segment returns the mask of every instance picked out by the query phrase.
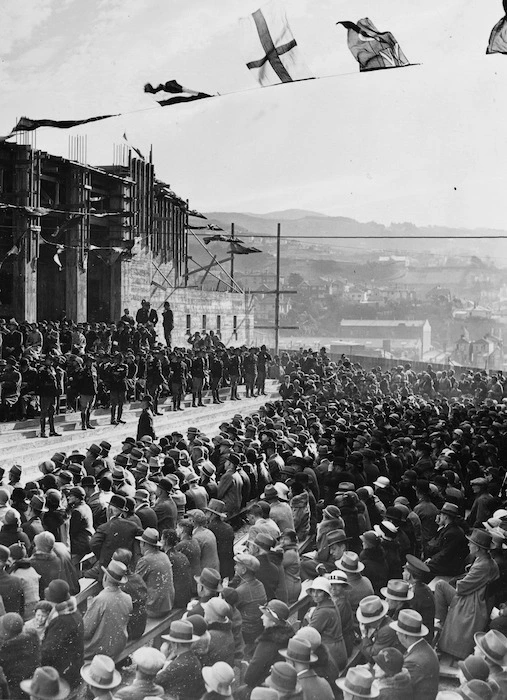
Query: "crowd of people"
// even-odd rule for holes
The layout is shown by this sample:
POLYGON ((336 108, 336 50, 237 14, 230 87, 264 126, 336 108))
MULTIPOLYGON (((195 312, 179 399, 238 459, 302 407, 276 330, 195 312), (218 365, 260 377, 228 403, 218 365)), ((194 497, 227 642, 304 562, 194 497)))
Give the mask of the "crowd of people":
MULTIPOLYGON (((352 699, 380 697, 385 700, 486 699, 507 698, 507 518, 505 483, 507 468, 507 407, 501 373, 471 375, 470 386, 440 384, 453 373, 414 373, 409 365, 369 371, 343 357, 334 363, 323 350, 282 354, 279 393, 251 415, 236 414, 211 438, 194 427, 156 439, 147 433, 126 438, 116 455, 109 442, 91 443, 84 452, 56 453, 40 463, 41 479, 22 485, 22 468, 16 464, 0 476, 0 693, 2 697, 77 698, 86 684, 91 698, 207 700, 352 699), (164 619, 173 609, 184 613, 173 618, 160 649, 144 645, 132 654, 132 667, 123 668, 128 643, 142 638, 148 620, 164 619), (459 672, 459 688, 438 692, 441 663, 459 672), (79 579, 96 579, 101 591, 82 609, 79 579), (246 536, 241 552, 233 547, 237 528, 246 536)), ((266 351, 256 349, 231 353, 245 360, 266 351)), ((195 346, 196 357, 208 352, 195 346)))
POLYGON ((165 302, 160 330, 158 313, 144 300, 134 319, 127 308, 118 323, 75 323, 70 321, 29 323, 0 319, 0 422, 40 417, 40 437, 59 437, 54 419, 63 410, 80 412, 82 430, 94 429, 92 418, 94 408, 110 408, 112 425, 124 423, 123 414, 125 404, 149 394, 155 414, 159 414, 159 402, 168 400, 173 411, 183 411, 185 395, 192 394, 192 407, 203 406, 203 392, 210 388, 214 403, 223 403, 219 388, 230 387, 230 400, 239 401, 238 385, 244 383, 247 397, 265 393, 266 377, 280 379, 281 369, 279 358, 272 358, 264 345, 260 348, 226 348, 217 331, 197 332, 188 336, 186 347, 172 347, 173 315, 169 302, 165 302), (164 343, 157 339, 164 336, 164 343))

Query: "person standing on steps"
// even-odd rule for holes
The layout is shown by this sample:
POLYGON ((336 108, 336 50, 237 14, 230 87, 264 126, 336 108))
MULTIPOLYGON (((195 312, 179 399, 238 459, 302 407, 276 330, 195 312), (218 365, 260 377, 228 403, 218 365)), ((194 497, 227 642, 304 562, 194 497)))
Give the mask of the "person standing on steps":
POLYGON ((164 309, 162 313, 163 323, 163 328, 166 345, 170 350, 171 347, 171 336, 174 326, 174 319, 173 312, 168 301, 164 301, 164 309))
POLYGON ((154 441, 156 438, 153 425, 153 402, 151 396, 145 395, 141 400, 142 411, 139 418, 137 432, 137 440, 139 440, 145 436, 150 436, 154 441))
POLYGON ((207 366, 206 356, 204 350, 199 350, 196 357, 193 360, 191 365, 192 385, 192 407, 200 406, 204 406, 202 399, 202 393, 206 374, 207 366))
POLYGON ((146 378, 146 387, 147 393, 152 397, 154 406, 154 415, 162 415, 162 413, 158 411, 158 401, 164 381, 164 377, 162 373, 161 363, 159 359, 150 355, 148 359, 146 378))
POLYGON ((262 345, 260 351, 257 356, 257 376, 255 385, 257 389, 257 394, 265 396, 266 394, 265 389, 265 385, 267 370, 267 365, 272 359, 270 354, 268 353, 265 345, 262 345))
POLYGON ((94 429, 90 422, 91 414, 97 393, 98 381, 97 370, 92 356, 88 355, 84 359, 84 366, 75 378, 75 386, 79 401, 81 416, 82 430, 90 429, 94 429))
POLYGON ((41 411, 40 416, 41 437, 46 439, 46 417, 49 422, 50 436, 61 436, 56 432, 54 424, 54 417, 58 392, 58 383, 56 373, 53 366, 53 357, 49 354, 45 357, 44 365, 39 369, 38 384, 38 392, 40 399, 40 407, 41 411))
POLYGON ((220 398, 219 391, 223 374, 223 363, 222 361, 216 352, 212 352, 210 358, 209 364, 210 368, 210 386, 214 405, 215 404, 225 403, 220 398))
POLYGON ((124 361, 124 355, 119 352, 114 355, 114 361, 110 366, 109 370, 110 374, 110 380, 109 384, 110 390, 111 424, 114 425, 127 423, 122 418, 123 408, 126 398, 128 366, 124 361))
POLYGON ((242 370, 241 350, 238 348, 231 350, 228 363, 228 369, 230 380, 230 385, 231 393, 230 400, 241 400, 238 394, 238 389, 237 389, 242 370))
POLYGON ((187 367, 178 354, 173 351, 170 355, 170 361, 169 365, 170 373, 170 384, 173 406, 173 411, 181 411, 185 410, 181 406, 181 401, 184 395, 184 391, 183 388, 186 383, 187 367))

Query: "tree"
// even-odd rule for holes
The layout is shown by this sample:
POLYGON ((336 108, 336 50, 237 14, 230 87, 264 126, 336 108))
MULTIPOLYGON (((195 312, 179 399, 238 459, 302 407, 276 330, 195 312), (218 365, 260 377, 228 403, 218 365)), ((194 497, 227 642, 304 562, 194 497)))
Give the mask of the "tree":
POLYGON ((294 289, 298 287, 303 281, 304 283, 304 279, 302 275, 298 273, 292 272, 289 276, 287 282, 289 288, 294 289))

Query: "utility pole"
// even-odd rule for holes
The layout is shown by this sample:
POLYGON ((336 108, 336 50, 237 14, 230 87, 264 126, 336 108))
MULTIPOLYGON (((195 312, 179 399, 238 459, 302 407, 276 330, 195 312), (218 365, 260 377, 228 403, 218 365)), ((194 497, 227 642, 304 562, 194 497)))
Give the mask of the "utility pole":
POLYGON ((234 223, 231 223, 231 258, 230 273, 231 281, 230 292, 232 293, 234 290, 234 254, 233 250, 234 242, 233 244, 235 233, 235 228, 234 223))
POLYGON ((280 271, 281 263, 280 259, 281 237, 281 223, 277 224, 276 265, 276 278, 275 301, 275 343, 275 355, 278 355, 279 347, 279 334, 280 296, 280 271))

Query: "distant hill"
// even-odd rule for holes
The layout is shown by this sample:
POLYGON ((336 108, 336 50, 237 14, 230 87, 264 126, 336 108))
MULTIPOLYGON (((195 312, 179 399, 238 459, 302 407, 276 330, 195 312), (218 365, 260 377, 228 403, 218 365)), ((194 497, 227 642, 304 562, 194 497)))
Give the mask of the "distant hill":
POLYGON ((507 240, 481 240, 480 236, 505 234, 506 232, 487 229, 471 229, 436 226, 419 227, 409 222, 393 223, 388 226, 375 222, 360 222, 349 217, 329 216, 303 210, 292 209, 261 215, 238 212, 210 212, 205 215, 213 222, 229 231, 231 223, 235 223, 237 233, 245 235, 249 233, 259 236, 276 236, 277 223, 282 223, 282 238, 303 237, 298 243, 307 246, 316 246, 321 250, 338 249, 355 249, 360 254, 394 253, 410 255, 430 254, 441 255, 474 255, 482 259, 488 256, 492 258, 507 257, 507 240), (480 238, 468 240, 463 238, 473 235, 480 238), (439 238, 438 243, 427 240, 432 238, 439 238), (390 235, 396 238, 385 238, 390 235))
POLYGON ((299 219, 307 217, 316 218, 327 218, 327 215, 320 213, 307 210, 297 209, 287 209, 289 210, 278 211, 261 214, 249 214, 249 215, 261 218, 282 221, 287 221, 299 219))

